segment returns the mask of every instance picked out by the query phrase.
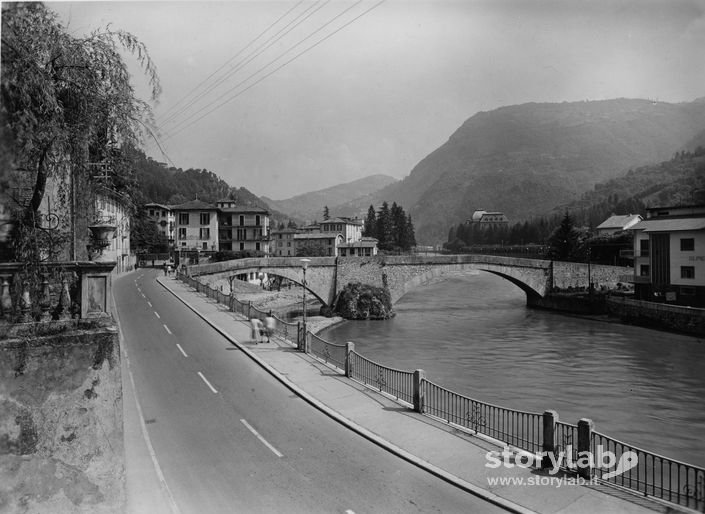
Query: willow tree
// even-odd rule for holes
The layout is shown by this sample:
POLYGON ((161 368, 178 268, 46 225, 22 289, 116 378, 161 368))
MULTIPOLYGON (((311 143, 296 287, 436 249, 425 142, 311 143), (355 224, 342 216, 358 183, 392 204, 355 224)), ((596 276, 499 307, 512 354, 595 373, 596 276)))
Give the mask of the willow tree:
MULTIPOLYGON (((48 182, 59 184, 62 197, 64 219, 82 216, 75 206, 85 204, 84 216, 89 216, 90 192, 95 190, 94 169, 89 163, 103 162, 101 182, 116 191, 129 191, 132 173, 123 149, 139 145, 152 119, 150 105, 136 97, 122 52, 135 57, 148 79, 151 89, 151 99, 156 100, 161 90, 156 69, 144 45, 130 33, 105 27, 83 37, 74 37, 61 25, 56 14, 41 3, 26 3, 3 3, 2 8, 2 64, 0 90, 3 135, 11 140, 2 146, 11 150, 11 171, 5 179, 6 196, 13 217, 12 250, 15 260, 32 261, 47 257, 46 232, 42 226, 40 207, 45 196, 48 182)), ((67 252, 69 258, 76 259, 75 250, 67 252)))

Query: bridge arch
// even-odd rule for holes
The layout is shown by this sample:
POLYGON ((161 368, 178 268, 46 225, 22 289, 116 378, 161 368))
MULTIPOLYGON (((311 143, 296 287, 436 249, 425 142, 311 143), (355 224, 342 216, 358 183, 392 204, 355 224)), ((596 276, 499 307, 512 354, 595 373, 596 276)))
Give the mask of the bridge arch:
MULTIPOLYGON (((548 261, 479 255, 444 255, 440 256, 387 256, 338 258, 334 257, 311 257, 308 266, 306 278, 307 289, 326 306, 331 306, 339 293, 348 283, 361 283, 388 288, 394 303, 409 290, 445 273, 469 270, 487 271, 510 281, 522 289, 527 294, 527 302, 536 297, 543 297, 548 292, 552 274, 552 264, 548 261)), ((193 266, 188 269, 190 275, 220 275, 224 277, 235 274, 260 271, 284 277, 298 284, 303 284, 303 271, 300 257, 276 257, 275 258, 243 259, 193 266)))

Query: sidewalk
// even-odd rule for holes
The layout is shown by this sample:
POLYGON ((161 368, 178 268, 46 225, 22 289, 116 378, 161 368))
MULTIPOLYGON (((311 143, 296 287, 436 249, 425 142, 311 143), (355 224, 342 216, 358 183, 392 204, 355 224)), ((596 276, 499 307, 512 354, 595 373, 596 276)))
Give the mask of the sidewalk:
POLYGON ((679 508, 606 486, 583 486, 563 482, 559 488, 555 482, 547 484, 549 475, 536 470, 518 467, 508 468, 503 466, 493 469, 486 467, 488 450, 502 450, 501 446, 415 412, 378 392, 348 378, 314 358, 295 350, 291 344, 274 338, 271 343, 255 344, 251 341, 249 323, 220 305, 172 277, 158 277, 158 281, 206 321, 281 382, 307 402, 381 447, 459 487, 513 512, 568 513, 618 512, 633 513, 674 512, 679 508), (490 486, 487 478, 501 478, 513 482, 490 486))

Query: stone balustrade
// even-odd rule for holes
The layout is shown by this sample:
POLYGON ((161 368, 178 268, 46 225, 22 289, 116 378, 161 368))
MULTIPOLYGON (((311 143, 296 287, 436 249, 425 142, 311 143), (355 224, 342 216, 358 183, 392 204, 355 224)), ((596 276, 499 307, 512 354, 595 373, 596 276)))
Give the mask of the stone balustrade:
POLYGON ((79 319, 89 319, 110 318, 112 304, 111 281, 111 272, 116 262, 84 262, 76 261, 44 263, 31 268, 21 263, 0 263, 0 337, 8 337, 26 331, 27 325, 63 322, 79 319))

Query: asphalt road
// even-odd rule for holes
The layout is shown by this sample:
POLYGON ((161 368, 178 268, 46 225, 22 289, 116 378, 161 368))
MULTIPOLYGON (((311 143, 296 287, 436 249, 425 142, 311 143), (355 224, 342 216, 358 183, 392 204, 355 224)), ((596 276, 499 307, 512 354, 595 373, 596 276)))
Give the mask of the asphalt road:
POLYGON ((114 291, 121 327, 148 433, 167 485, 180 513, 261 512, 389 513, 394 512, 501 512, 498 508, 402 460, 337 423, 296 396, 220 335, 156 282, 157 270, 140 270, 114 280, 114 291))

